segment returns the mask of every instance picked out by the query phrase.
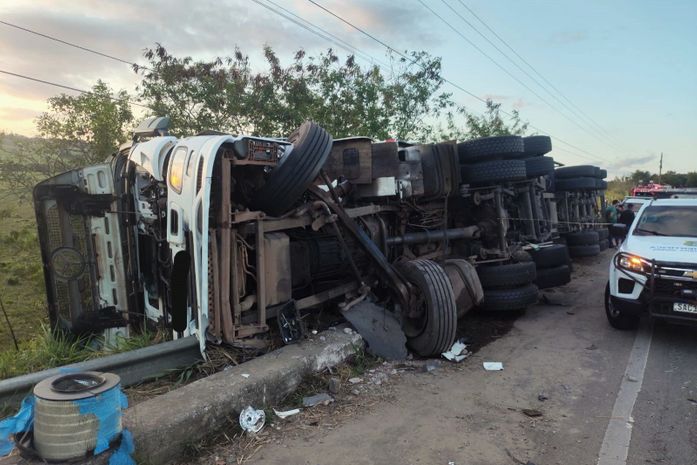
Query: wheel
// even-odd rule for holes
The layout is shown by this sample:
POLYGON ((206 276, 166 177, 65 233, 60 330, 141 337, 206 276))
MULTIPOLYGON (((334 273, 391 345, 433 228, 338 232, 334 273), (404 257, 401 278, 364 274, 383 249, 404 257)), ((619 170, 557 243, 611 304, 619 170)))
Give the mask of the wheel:
POLYGON ((519 136, 494 136, 467 141, 458 144, 458 156, 461 163, 469 163, 481 161, 493 157, 520 157, 524 152, 524 146, 523 139, 519 136))
POLYGON ((536 266, 534 262, 520 262, 510 264, 482 266, 478 267, 477 270, 481 284, 484 289, 493 289, 510 288, 529 284, 533 282, 536 276, 536 266))
POLYGON ((526 170, 526 174, 528 178, 535 178, 541 176, 548 176, 554 172, 554 161, 552 157, 541 156, 537 157, 529 158, 525 160, 526 170))
POLYGON ((607 182, 601 179, 596 179, 596 189, 601 190, 607 190, 608 184, 607 182))
POLYGON ((628 330, 637 328, 640 320, 640 316, 623 312, 613 304, 610 294, 609 282, 605 289, 605 305, 606 315, 610 325, 616 329, 623 330, 628 330))
POLYGON ((589 165, 579 165, 577 166, 568 166, 557 168, 555 172, 557 179, 567 179, 581 177, 591 177, 596 178, 599 172, 599 168, 595 166, 589 165))
POLYGON ((572 246, 593 245, 598 243, 600 239, 598 231, 592 230, 584 230, 570 233, 566 235, 566 239, 568 246, 572 246))
POLYGON ((397 266, 406 279, 417 287, 419 291, 419 304, 421 312, 419 316, 412 318, 405 312, 403 328, 407 338, 407 344, 417 355, 426 357, 437 355, 448 350, 454 342, 457 324, 457 308, 453 290, 445 270, 434 261, 419 259, 401 263, 397 266))
MULTIPOLYGON (((555 189, 557 192, 564 191, 589 190, 596 190, 598 187, 598 183, 596 178, 592 177, 581 177, 575 178, 555 179, 555 189)), ((557 176, 557 172, 558 170, 555 171, 555 176, 557 176)))
POLYGON ((608 249, 609 247, 609 240, 607 239, 603 239, 599 241, 599 248, 600 252, 601 252, 608 249))
POLYGON ((533 284, 528 284, 523 286, 506 289, 490 289, 484 291, 484 299, 482 303, 481 308, 488 311, 507 311, 522 310, 536 303, 538 299, 538 288, 533 284))
POLYGON ((541 268, 553 268, 562 265, 567 265, 570 261, 569 251, 565 244, 554 244, 552 245, 535 250, 530 250, 530 254, 538 269, 538 275, 541 268))
POLYGON ((593 245, 584 245, 568 246, 570 255, 572 257, 586 257, 595 256, 600 253, 600 245, 597 243, 593 245))
POLYGON ((601 241, 609 238, 609 230, 606 228, 603 228, 595 230, 598 234, 599 238, 601 241))
POLYGON ((458 318, 462 318, 466 313, 481 302, 483 298, 483 290, 475 268, 471 263, 463 259, 447 259, 444 264, 443 267, 449 279, 455 295, 458 318))
POLYGON ((462 166, 462 179, 464 183, 475 185, 488 185, 511 181, 517 181, 526 179, 525 160, 494 160, 462 166))
POLYGON ((543 289, 565 285, 571 281, 571 272, 568 265, 564 264, 556 267, 539 269, 537 271, 537 276, 535 283, 539 289, 543 289))
POLYGON ((288 155, 283 157, 278 164, 267 177, 265 183, 256 193, 252 202, 252 208, 263 211, 271 216, 277 216, 286 212, 298 199, 318 174, 329 154, 332 146, 332 137, 321 127, 313 122, 307 121, 291 134, 288 140, 293 144, 293 148, 288 155))
POLYGON ((539 156, 548 153, 552 150, 552 144, 550 136, 536 135, 538 136, 529 136, 523 138, 524 146, 524 151, 526 155, 531 156, 539 156))
POLYGON ((597 177, 600 179, 604 179, 607 178, 608 172, 607 174, 607 170, 603 169, 600 169, 597 177))

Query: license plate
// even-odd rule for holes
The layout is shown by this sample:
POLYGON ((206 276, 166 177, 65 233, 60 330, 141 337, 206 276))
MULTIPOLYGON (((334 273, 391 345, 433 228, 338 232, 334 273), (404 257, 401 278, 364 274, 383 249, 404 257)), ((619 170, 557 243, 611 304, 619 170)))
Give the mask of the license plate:
POLYGON ((697 314, 697 305, 695 305, 684 303, 673 303, 673 309, 675 312, 690 313, 697 314))

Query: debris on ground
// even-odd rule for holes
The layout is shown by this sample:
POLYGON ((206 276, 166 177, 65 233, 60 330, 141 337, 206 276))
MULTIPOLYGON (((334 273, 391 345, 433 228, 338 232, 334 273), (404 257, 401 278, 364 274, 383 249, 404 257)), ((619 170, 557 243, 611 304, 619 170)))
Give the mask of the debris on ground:
POLYGON ((527 416, 530 417, 540 417, 544 414, 542 412, 536 409, 522 409, 521 412, 527 416))
POLYGON ((250 374, 244 373, 242 373, 241 376, 246 379, 250 377, 250 374))
POLYGON ((330 403, 334 402, 334 398, 330 395, 326 393, 320 393, 315 395, 303 397, 303 407, 313 407, 319 405, 327 405, 330 403))
POLYGON ((347 327, 343 329, 344 333, 349 335, 353 334, 353 330, 351 328, 347 327))
POLYGON ((469 356, 471 354, 467 350, 467 345, 461 340, 457 340, 448 351, 441 354, 447 360, 456 362, 460 362, 469 356))
POLYGON ((265 411, 256 409, 251 406, 248 406, 240 412, 239 423, 243 430, 249 433, 255 434, 261 431, 265 424, 265 411))
POLYGON ((544 393, 540 393, 538 396, 538 400, 542 402, 543 402, 549 399, 548 395, 544 393))
POLYGON ((426 372, 432 372, 439 368, 441 366, 440 361, 436 360, 428 360, 426 363, 421 366, 421 371, 426 372))
POLYGON ((341 382, 339 378, 334 377, 329 379, 328 386, 328 390, 330 393, 335 395, 339 393, 341 386, 341 382))
POLYGON ((362 378, 358 377, 353 377, 348 379, 348 382, 353 385, 361 383, 363 380, 362 378))
POLYGON ((503 366, 502 362, 483 362, 483 366, 485 370, 490 371, 499 371, 503 370, 503 366))
POLYGON ((596 350, 597 348, 598 347, 594 344, 592 344, 584 349, 589 350, 596 350))
POLYGON ((344 316, 367 343, 366 351, 375 356, 388 360, 406 360, 408 353, 406 346, 406 336, 403 331, 401 322, 394 315, 385 308, 369 301, 363 301, 342 312, 344 316))
POLYGON ((301 412, 302 411, 298 408, 293 409, 285 411, 279 411, 274 408, 273 410, 275 415, 280 419, 284 419, 297 414, 301 412))

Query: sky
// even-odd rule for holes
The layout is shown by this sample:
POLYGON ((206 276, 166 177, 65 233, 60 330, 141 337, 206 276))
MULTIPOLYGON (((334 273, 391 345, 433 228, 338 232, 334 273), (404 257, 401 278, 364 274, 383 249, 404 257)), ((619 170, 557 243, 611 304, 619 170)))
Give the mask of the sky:
MULTIPOLYGON (((660 152, 664 154, 663 171, 697 171, 697 3, 693 0, 495 0, 353 0, 315 0, 322 5, 398 50, 423 50, 442 59, 442 76, 480 98, 499 101, 507 112, 516 109, 538 132, 553 135, 554 159, 566 164, 596 164, 608 169, 611 176, 627 174, 639 168, 657 172, 660 152)), ((260 50, 266 43, 275 49, 282 59, 290 60, 294 51, 303 47, 310 55, 336 46, 250 0, 62 0, 3 0, 0 4, 0 21, 5 21, 134 62, 143 63, 142 50, 160 42, 171 54, 202 59, 230 55, 237 45, 261 64, 260 50)), ((138 80, 130 66, 73 48, 0 24, 0 69, 87 90, 100 78, 113 88, 133 91, 138 80)), ((35 118, 46 109, 46 99, 63 91, 46 85, 0 74, 0 130, 34 136, 35 118)), ((279 5, 328 30, 372 57, 386 60, 386 48, 305 0, 272 0, 279 5)), ((446 84, 443 90, 452 91, 454 99, 476 113, 484 109, 481 101, 446 84)))

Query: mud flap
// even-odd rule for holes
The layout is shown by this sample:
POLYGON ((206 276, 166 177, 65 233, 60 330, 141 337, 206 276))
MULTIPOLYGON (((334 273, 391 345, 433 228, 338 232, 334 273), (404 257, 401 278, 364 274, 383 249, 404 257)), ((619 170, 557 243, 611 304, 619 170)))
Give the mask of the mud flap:
POLYGON ((364 301, 355 305, 348 310, 342 312, 343 316, 349 321, 366 342, 368 353, 389 360, 405 360, 408 354, 406 347, 406 336, 401 328, 401 324, 393 313, 380 306, 368 301, 364 301))

